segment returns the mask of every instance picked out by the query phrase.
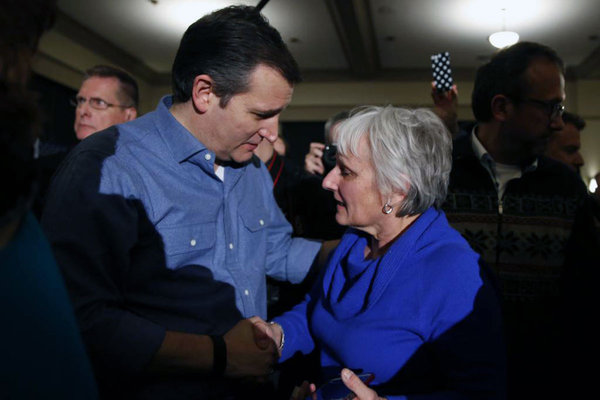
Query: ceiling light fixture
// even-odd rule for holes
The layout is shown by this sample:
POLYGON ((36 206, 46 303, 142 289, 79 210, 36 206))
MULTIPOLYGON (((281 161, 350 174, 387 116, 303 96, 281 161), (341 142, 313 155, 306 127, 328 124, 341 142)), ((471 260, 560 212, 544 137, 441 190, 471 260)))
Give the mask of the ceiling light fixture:
POLYGON ((510 31, 499 31, 490 35, 488 39, 493 46, 497 48, 503 48, 514 44, 518 42, 520 36, 516 32, 510 31))
POLYGON ((517 43, 519 39, 519 35, 515 32, 506 30, 506 8, 502 8, 502 17, 503 21, 502 26, 502 30, 491 34, 488 38, 489 42, 496 48, 503 48, 517 43))
POLYGON ((595 178, 591 178, 588 188, 589 192, 594 193, 597 191, 599 186, 597 181, 595 178))

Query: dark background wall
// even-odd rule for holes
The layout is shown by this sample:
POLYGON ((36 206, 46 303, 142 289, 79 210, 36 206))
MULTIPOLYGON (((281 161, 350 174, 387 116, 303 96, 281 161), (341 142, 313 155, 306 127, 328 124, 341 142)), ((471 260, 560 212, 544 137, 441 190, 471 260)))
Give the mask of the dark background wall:
POLYGON ((310 142, 324 142, 324 121, 300 122, 291 122, 282 122, 281 133, 288 146, 287 147, 287 158, 293 163, 304 167, 304 157, 309 148, 310 142))
POLYGON ((43 126, 42 142, 61 147, 71 147, 77 143, 73 128, 75 112, 74 107, 70 105, 70 100, 76 95, 77 91, 41 76, 37 74, 33 74, 30 81, 30 88, 34 91, 38 93, 40 106, 42 110, 43 126))

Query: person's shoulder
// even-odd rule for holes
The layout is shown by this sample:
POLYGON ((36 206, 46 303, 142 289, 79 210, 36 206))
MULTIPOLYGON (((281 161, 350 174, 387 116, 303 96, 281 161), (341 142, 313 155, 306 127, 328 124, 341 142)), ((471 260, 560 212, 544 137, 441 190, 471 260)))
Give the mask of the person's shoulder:
POLYGON ((479 256, 469 245, 467 241, 460 235, 460 233, 450 226, 443 212, 438 210, 439 214, 434 222, 427 231, 421 238, 416 249, 416 253, 425 272, 437 280, 460 280, 468 275, 479 276, 479 256))
POLYGON ((564 193, 568 193, 580 195, 587 195, 587 189, 583 181, 579 175, 561 162, 552 159, 545 156, 540 156, 538 159, 538 165, 533 174, 547 178, 543 180, 549 186, 553 187, 557 192, 564 193))
POLYGON ((59 165, 54 174, 53 181, 59 179, 68 179, 72 181, 84 181, 89 174, 99 175, 106 159, 114 154, 119 135, 115 127, 111 127, 102 131, 92 134, 77 144, 66 156, 59 165))
POLYGON ((577 173, 573 171, 567 166, 561 162, 548 157, 543 155, 538 157, 538 170, 546 173, 550 173, 554 175, 558 176, 566 180, 579 181, 581 180, 577 173))
POLYGON ((127 146, 123 139, 123 133, 117 125, 95 133, 87 137, 74 147, 68 155, 65 161, 65 165, 75 165, 79 168, 90 168, 94 169, 101 168, 105 168, 110 164, 118 160, 116 156, 120 150, 127 146))
POLYGON ((451 188, 458 183, 463 184, 472 184, 474 179, 479 180, 486 177, 487 172, 485 170, 482 166, 473 149, 471 132, 469 132, 453 140, 452 161, 452 167, 450 181, 450 188, 451 188))
POLYGON ((95 133, 82 140, 72 149, 69 155, 71 157, 76 157, 88 153, 105 154, 107 155, 114 154, 117 142, 120 135, 119 131, 116 126, 112 126, 101 131, 95 133))
POLYGON ((468 156, 473 155, 472 147, 471 142, 471 132, 461 131, 459 135, 453 139, 452 143, 453 147, 453 159, 459 159, 468 156))
POLYGON ((119 147, 135 146, 138 147, 150 146, 154 141, 153 137, 158 136, 153 134, 158 130, 157 121, 157 113, 153 111, 135 119, 124 123, 113 126, 120 133, 119 138, 119 147))
POLYGON ((57 179, 68 179, 81 187, 88 186, 87 181, 105 184, 116 180, 120 181, 124 180, 135 181, 138 176, 137 172, 140 168, 140 163, 132 162, 131 151, 126 140, 121 139, 127 135, 121 130, 121 126, 117 125, 91 135, 83 140, 72 150, 61 164, 56 174, 57 179))
POLYGON ((448 277, 452 275, 457 277, 462 276, 467 273, 475 273, 478 269, 478 262, 479 256, 469 245, 467 241, 457 232, 453 230, 453 233, 444 233, 439 235, 436 241, 432 241, 426 246, 420 249, 420 257, 422 265, 434 275, 448 277))
MULTIPOLYGON (((479 255, 463 242, 452 236, 450 240, 441 239, 442 243, 437 244, 432 242, 429 247, 422 249, 422 255, 414 265, 416 269, 412 271, 415 281, 412 283, 417 290, 416 295, 422 310, 429 310, 438 315, 443 314, 445 319, 458 321, 466 316, 471 310, 478 295, 489 286, 483 278, 479 255)), ((436 318, 432 318, 433 323, 436 318)))

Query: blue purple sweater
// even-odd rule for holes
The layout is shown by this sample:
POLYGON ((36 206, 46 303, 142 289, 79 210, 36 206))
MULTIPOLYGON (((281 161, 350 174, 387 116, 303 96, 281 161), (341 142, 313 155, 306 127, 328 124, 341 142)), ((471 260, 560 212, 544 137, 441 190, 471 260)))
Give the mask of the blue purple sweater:
POLYGON ((304 301, 275 320, 285 329, 286 341, 281 360, 283 361, 299 351, 305 354, 318 348, 323 371, 335 371, 345 367, 375 373, 375 379, 371 385, 382 396, 393 399, 505 398, 505 355, 500 312, 496 291, 491 283, 486 269, 479 265, 479 257, 456 231, 450 227, 443 212, 430 207, 392 245, 383 257, 370 261, 360 260, 369 235, 353 229, 348 230, 330 259, 320 279, 304 301))

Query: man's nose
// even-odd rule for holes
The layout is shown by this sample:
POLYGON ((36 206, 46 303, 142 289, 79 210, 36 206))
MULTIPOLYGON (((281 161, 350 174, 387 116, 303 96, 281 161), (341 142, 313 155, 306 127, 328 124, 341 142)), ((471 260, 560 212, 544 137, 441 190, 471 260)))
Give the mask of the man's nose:
POLYGON ((259 135, 267 140, 271 143, 275 142, 278 136, 279 121, 279 117, 275 116, 264 121, 263 126, 259 130, 259 135))
POLYGON ((77 107, 76 111, 79 115, 83 115, 91 113, 90 112, 91 108, 89 104, 89 100, 85 100, 84 102, 78 104, 77 107))

